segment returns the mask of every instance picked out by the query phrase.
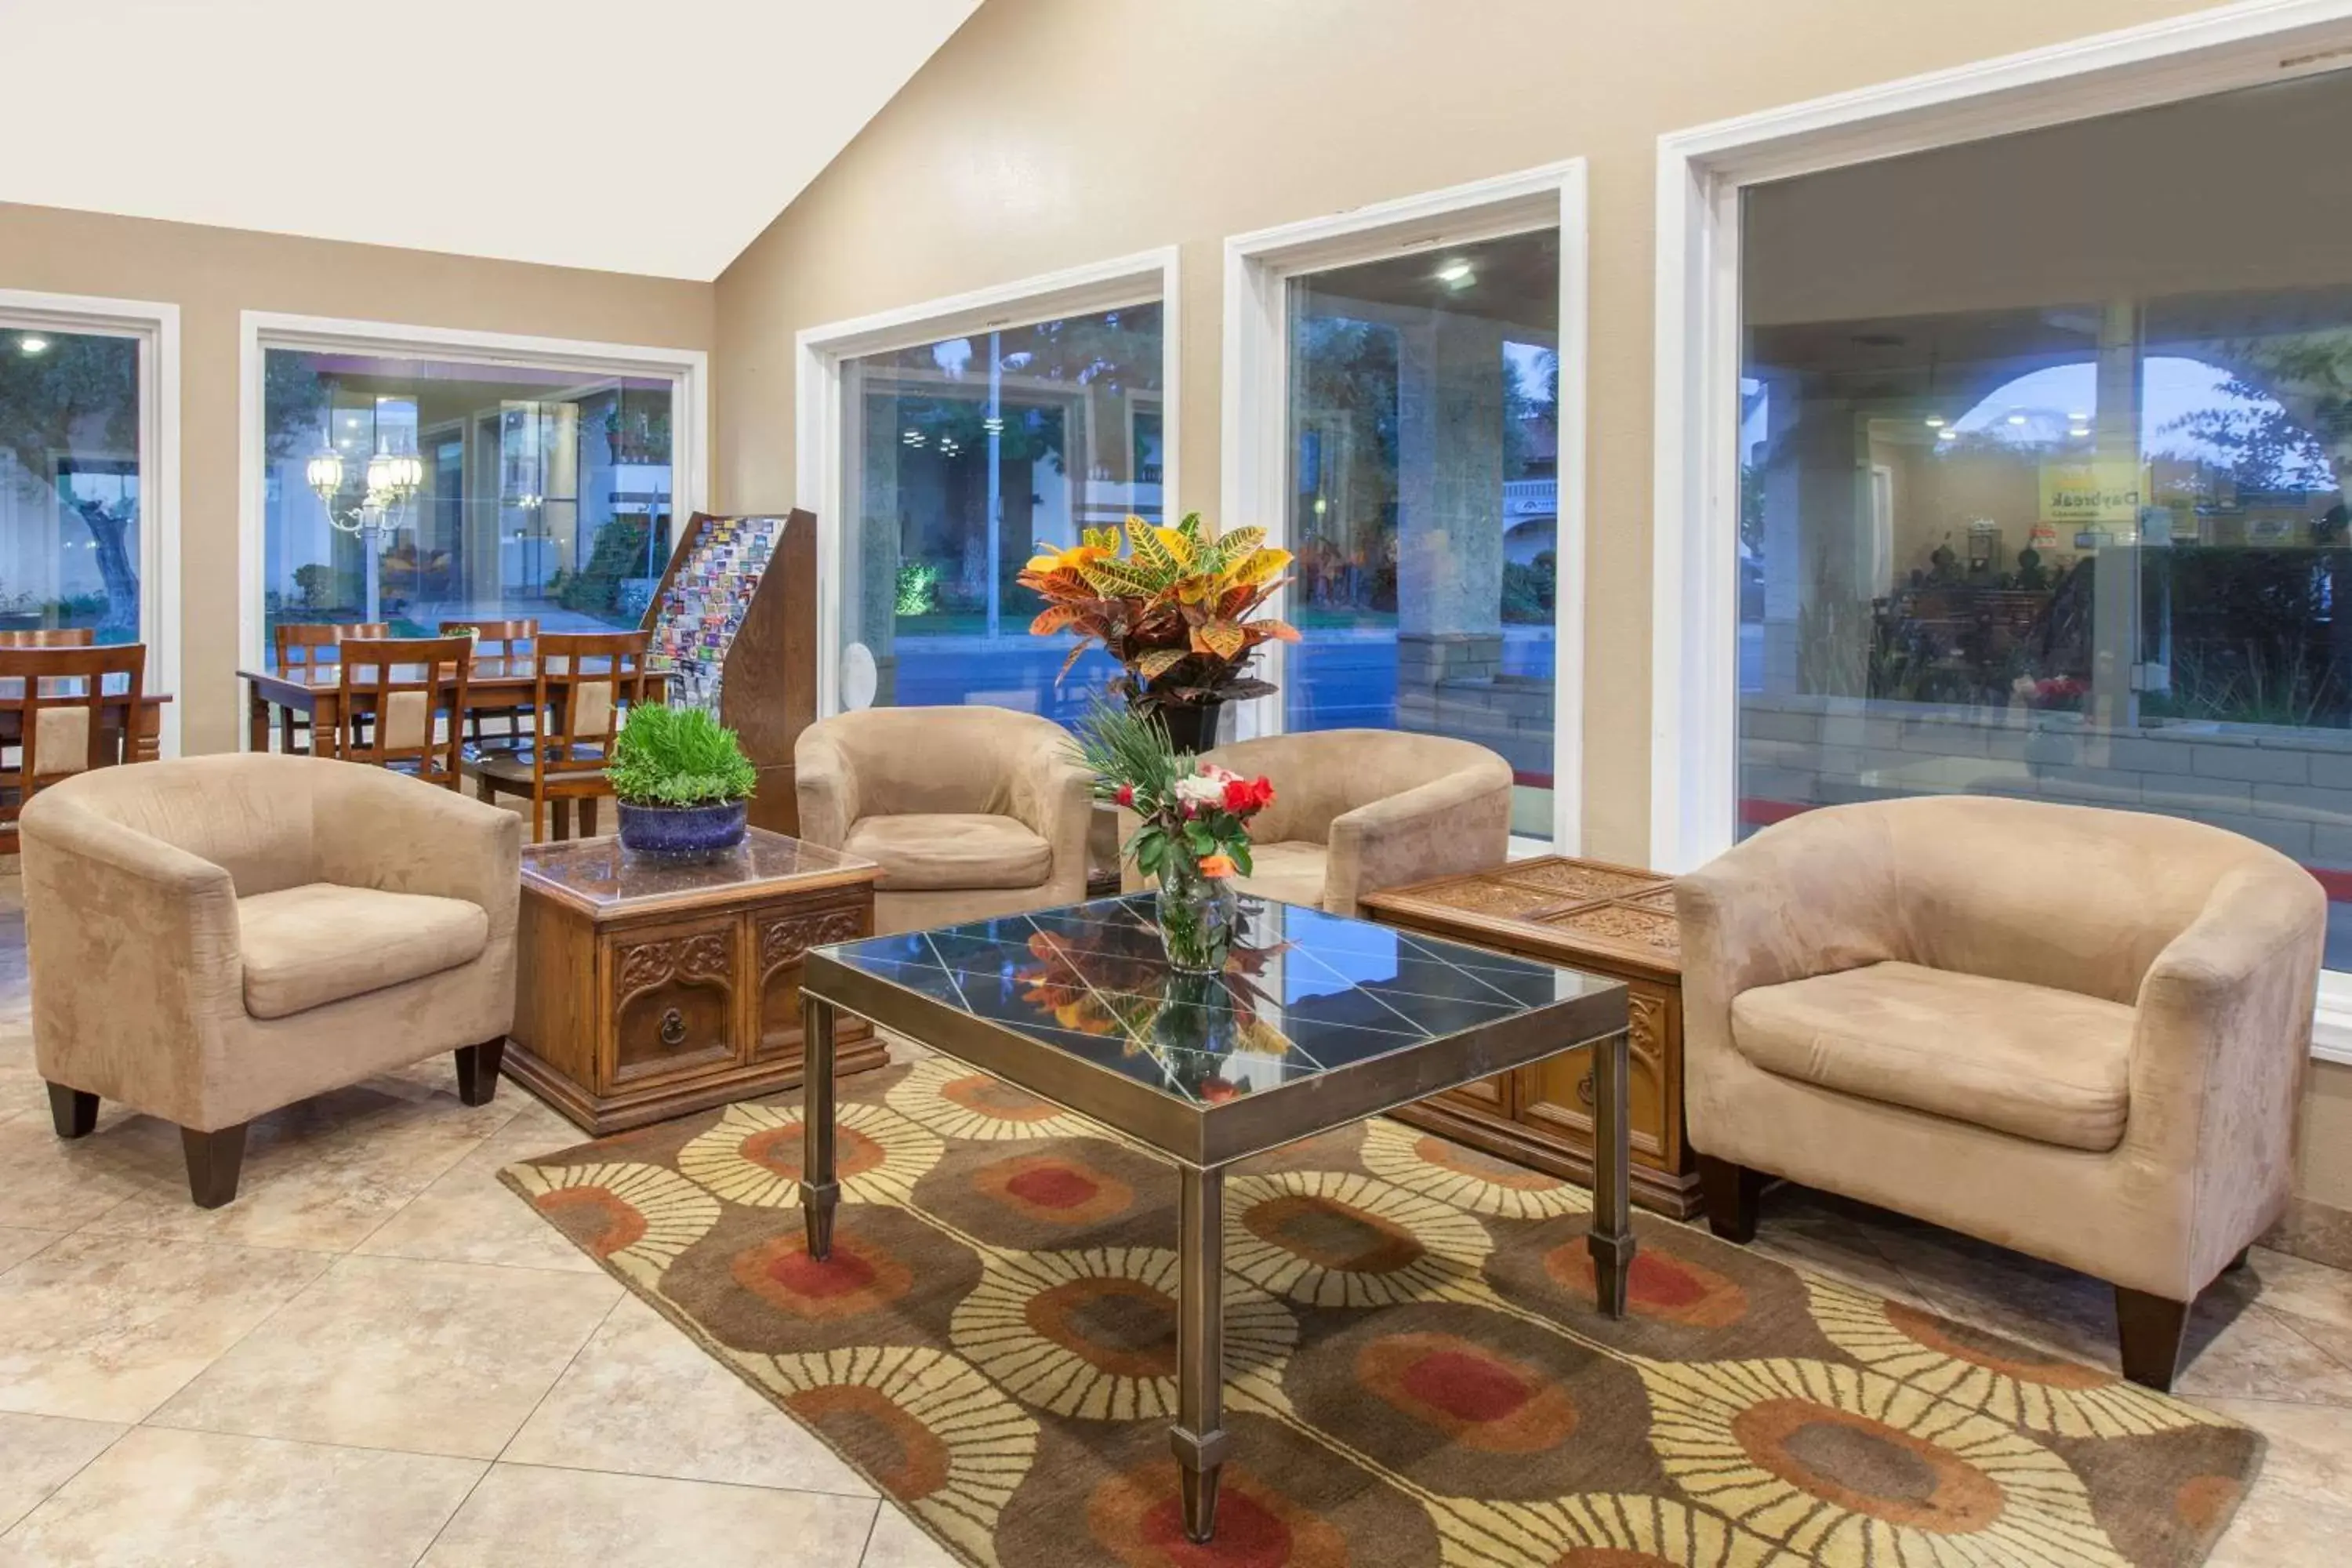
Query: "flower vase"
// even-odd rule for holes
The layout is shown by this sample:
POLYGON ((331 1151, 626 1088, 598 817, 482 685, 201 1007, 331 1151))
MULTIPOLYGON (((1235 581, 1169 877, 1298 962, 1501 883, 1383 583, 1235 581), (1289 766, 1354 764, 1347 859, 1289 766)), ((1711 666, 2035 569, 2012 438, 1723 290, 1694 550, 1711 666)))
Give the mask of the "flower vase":
POLYGON ((1238 911, 1238 900, 1231 879, 1202 876, 1197 862, 1188 856, 1173 853, 1160 870, 1157 901, 1158 921, 1170 968, 1181 973, 1214 973, 1222 971, 1232 945, 1238 911))

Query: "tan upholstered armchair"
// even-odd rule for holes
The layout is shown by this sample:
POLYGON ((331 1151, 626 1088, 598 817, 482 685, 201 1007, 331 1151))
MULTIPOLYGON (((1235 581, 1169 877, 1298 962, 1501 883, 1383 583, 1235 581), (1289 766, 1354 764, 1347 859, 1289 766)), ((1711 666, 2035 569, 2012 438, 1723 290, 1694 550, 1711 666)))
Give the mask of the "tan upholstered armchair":
POLYGON ((865 858, 879 866, 875 915, 877 932, 901 931, 1082 901, 1086 895, 1091 776, 1071 753, 1069 733, 1045 718, 1008 710, 978 706, 872 709, 822 721, 803 731, 795 745, 795 770, 801 838, 865 858))
MULTIPOLYGON (((1246 740, 1205 752, 1203 759, 1247 776, 1265 775, 1276 786, 1276 800, 1250 824, 1254 873, 1240 883, 1245 892, 1353 916, 1363 894, 1501 864, 1507 856, 1513 773, 1504 758, 1475 743, 1444 737, 1376 730, 1337 730, 1246 740)), ((1142 886, 1131 864, 1123 874, 1129 889, 1142 886)), ((1134 818, 1122 814, 1122 840, 1135 829, 1134 818)))
POLYGON ((2190 1302, 2275 1219, 2288 1197, 2296 1103, 2308 1051, 2326 906, 2315 881, 2283 855, 2217 828, 2159 816, 1998 799, 1935 797, 1820 809, 1769 829, 1677 883, 1685 973, 1686 1115, 1716 1233, 1748 1240, 1763 1177, 1776 1174, 1902 1212, 2109 1280, 2116 1286, 2124 1369, 2135 1382, 2169 1386, 2190 1302))
POLYGON ((89 1134, 100 1099, 118 1100, 181 1126, 194 1201, 211 1208, 235 1197, 247 1121, 266 1111, 445 1051, 456 1051, 460 1094, 468 1105, 491 1100, 514 1005, 520 817, 411 778, 361 764, 274 752, 199 757, 94 771, 43 790, 22 814, 22 860, 36 1054, 61 1137, 89 1134))

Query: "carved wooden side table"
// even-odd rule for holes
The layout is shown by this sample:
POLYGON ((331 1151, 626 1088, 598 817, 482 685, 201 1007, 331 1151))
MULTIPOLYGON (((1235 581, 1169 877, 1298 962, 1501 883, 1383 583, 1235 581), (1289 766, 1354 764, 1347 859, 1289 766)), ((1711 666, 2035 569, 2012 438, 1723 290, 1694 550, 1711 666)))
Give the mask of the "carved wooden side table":
MULTIPOLYGON (((1684 1131, 1680 944, 1670 879, 1643 868, 1557 856, 1513 861, 1493 870, 1377 892, 1361 900, 1368 915, 1384 923, 1622 979, 1629 985, 1631 1135, 1633 1201, 1652 1210, 1685 1219, 1699 1209, 1696 1161, 1684 1131)), ((1590 1180, 1592 1082, 1590 1051, 1576 1051, 1410 1106, 1395 1116, 1506 1159, 1578 1180, 1590 1180)))
MULTIPOLYGON (((602 1135, 716 1105, 784 1091, 802 1083, 801 959, 810 947, 871 935, 875 867, 860 859, 754 827, 739 851, 716 863, 680 865, 638 861, 610 837, 530 846, 522 853, 517 1013, 504 1069, 589 1131, 602 1135)), ((866 1028, 844 1028, 836 1042, 836 1071, 853 1072, 885 1062, 883 1043, 866 1028)))

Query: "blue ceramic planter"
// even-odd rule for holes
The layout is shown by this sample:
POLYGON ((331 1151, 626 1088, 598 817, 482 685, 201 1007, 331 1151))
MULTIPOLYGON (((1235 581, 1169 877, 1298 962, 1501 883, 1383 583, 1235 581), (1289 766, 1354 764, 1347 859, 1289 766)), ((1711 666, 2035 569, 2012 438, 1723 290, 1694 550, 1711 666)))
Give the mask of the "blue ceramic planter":
POLYGON ((625 849, 635 855, 672 861, 693 861, 721 858, 741 843, 746 836, 748 801, 738 801, 685 808, 618 803, 619 837, 625 849))

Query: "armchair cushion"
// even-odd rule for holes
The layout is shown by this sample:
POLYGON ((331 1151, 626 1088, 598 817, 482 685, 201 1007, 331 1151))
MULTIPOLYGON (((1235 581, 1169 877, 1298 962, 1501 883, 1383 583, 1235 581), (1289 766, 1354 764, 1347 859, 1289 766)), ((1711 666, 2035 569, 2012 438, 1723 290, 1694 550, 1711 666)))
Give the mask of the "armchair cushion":
POLYGON ((863 818, 850 827, 844 848, 881 867, 877 889, 890 891, 1015 889, 1035 888, 1050 880, 1054 867, 1054 846, 1012 816, 982 814, 908 814, 863 818))
POLYGON ((488 915, 479 906, 462 900, 314 882, 237 900, 246 1010, 256 1018, 280 1018, 365 993, 436 973, 473 961, 486 950, 490 933, 488 915))
POLYGON ((1320 908, 1325 897, 1328 853, 1322 844, 1298 841, 1252 844, 1253 873, 1239 880, 1243 891, 1279 901, 1320 908))
POLYGON ((1743 991, 1731 1004, 1731 1041, 1740 1055, 1767 1071, 1846 1094, 1933 1114, 2049 1144, 2093 1152, 2111 1151, 2122 1139, 2129 1108, 2128 1079, 2137 1015, 2132 1007, 2076 993, 1891 961, 1743 991))

